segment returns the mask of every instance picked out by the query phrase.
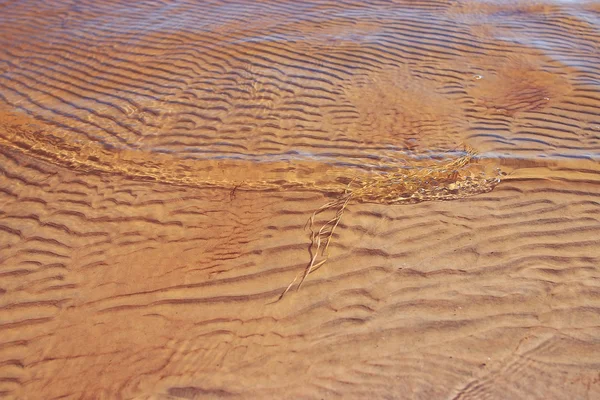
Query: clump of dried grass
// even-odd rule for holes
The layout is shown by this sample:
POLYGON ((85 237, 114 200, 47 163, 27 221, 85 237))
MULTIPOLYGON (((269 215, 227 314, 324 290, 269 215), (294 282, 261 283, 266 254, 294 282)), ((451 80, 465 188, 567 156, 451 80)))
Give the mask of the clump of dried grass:
POLYGON ((280 300, 291 289, 298 280, 297 290, 299 290, 308 276, 323 266, 328 260, 328 250, 334 233, 340 222, 345 210, 350 202, 369 202, 385 204, 400 204, 413 203, 430 200, 447 200, 466 197, 472 195, 489 191, 499 182, 499 176, 489 177, 483 173, 477 174, 467 168, 476 156, 475 151, 469 148, 459 157, 450 160, 432 161, 423 165, 403 167, 391 167, 384 165, 378 172, 353 178, 337 199, 329 202, 313 212, 307 223, 311 233, 310 237, 311 243, 309 250, 311 258, 305 270, 297 275, 282 294, 280 300), (317 216, 330 211, 335 211, 333 217, 329 219, 316 231, 314 227, 317 216))

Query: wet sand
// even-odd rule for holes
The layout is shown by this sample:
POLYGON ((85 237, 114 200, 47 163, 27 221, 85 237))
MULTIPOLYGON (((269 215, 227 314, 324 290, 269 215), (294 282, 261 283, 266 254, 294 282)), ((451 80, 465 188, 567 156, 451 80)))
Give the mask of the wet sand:
POLYGON ((592 2, 313 2, 209 2, 80 3, 24 1, 0 3, 0 397, 20 399, 324 398, 473 399, 591 399, 600 397, 600 110, 599 6, 592 2), (395 205, 351 203, 334 236, 327 265, 308 277, 301 290, 276 300, 310 259, 306 218, 334 197, 344 179, 391 160, 459 153, 466 145, 478 151, 477 173, 494 174, 499 167, 505 175, 497 186, 451 200, 395 205))

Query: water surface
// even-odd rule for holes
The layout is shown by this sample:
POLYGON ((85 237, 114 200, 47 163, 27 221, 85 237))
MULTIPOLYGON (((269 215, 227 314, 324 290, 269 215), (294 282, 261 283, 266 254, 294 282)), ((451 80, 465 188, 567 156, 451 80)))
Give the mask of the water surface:
POLYGON ((483 1, 239 2, 148 1, 142 2, 2 1, 0 9, 0 395, 10 398, 336 398, 595 398, 598 393, 599 288, 600 8, 595 1, 483 1), (395 205, 351 203, 335 234, 327 265, 309 277, 301 290, 273 303, 310 260, 306 218, 345 189, 349 179, 458 158, 471 148, 479 155, 459 176, 475 182, 470 191, 457 191, 452 200, 395 205))

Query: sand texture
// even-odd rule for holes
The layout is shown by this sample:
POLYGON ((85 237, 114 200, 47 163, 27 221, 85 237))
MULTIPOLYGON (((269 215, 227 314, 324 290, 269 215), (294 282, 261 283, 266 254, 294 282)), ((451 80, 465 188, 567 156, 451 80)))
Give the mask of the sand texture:
MULTIPOLYGON (((0 398, 18 399, 600 399, 600 6, 594 1, 208 1, 25 1, 0 1, 0 398), (419 171, 459 159, 472 150, 478 153, 470 162, 433 180, 396 189, 394 205, 366 195, 349 202, 331 240, 327 263, 277 302, 295 276, 305 271, 312 256, 307 220, 315 210, 339 198, 349 186, 397 171, 419 171)), ((334 210, 316 216, 315 227, 328 223, 334 210)))

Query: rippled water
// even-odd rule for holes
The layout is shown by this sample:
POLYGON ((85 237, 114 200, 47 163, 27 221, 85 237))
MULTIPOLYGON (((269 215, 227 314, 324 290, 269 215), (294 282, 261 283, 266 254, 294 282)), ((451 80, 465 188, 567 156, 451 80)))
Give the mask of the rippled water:
POLYGON ((0 1, 0 396, 19 398, 280 398, 380 397, 385 398, 592 398, 600 395, 597 388, 599 287, 600 7, 595 1, 205 1, 83 2, 77 1, 0 1), (335 226, 327 263, 307 279, 302 290, 272 304, 314 258, 315 236, 302 229, 308 217, 325 204, 332 204, 314 225, 335 226), (343 220, 333 210, 351 198, 343 220))

